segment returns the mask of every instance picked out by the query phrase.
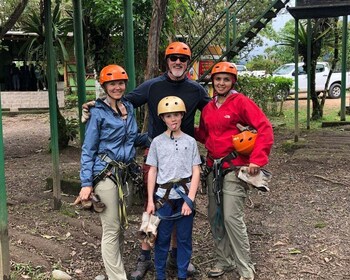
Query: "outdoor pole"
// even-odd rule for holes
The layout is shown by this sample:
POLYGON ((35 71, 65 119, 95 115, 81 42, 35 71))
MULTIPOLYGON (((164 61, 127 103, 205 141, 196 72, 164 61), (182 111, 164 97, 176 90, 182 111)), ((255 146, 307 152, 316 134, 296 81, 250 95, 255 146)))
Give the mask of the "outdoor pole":
POLYGON ((4 155, 3 135, 2 120, 1 95, 0 91, 0 275, 1 279, 5 280, 10 280, 10 263, 9 250, 8 227, 8 221, 7 202, 7 198, 5 180, 4 155))
POLYGON ((310 76, 311 68, 311 35, 312 37, 311 30, 311 19, 308 19, 307 22, 307 66, 306 64, 307 70, 307 115, 307 128, 309 131, 310 127, 310 105, 311 87, 311 74, 310 76))
POLYGON ((47 67, 48 83, 49 105, 50 116, 51 144, 52 161, 53 197, 54 198, 53 207, 56 210, 60 209, 61 205, 61 190, 59 168, 59 158, 58 135, 58 123, 57 112, 58 108, 57 99, 56 74, 56 59, 53 46, 51 6, 51 0, 46 0, 44 3, 45 27, 45 40, 47 56, 47 67))
MULTIPOLYGON (((229 23, 230 21, 230 13, 228 8, 225 9, 226 13, 226 24, 225 28, 226 36, 226 50, 228 50, 230 46, 230 33, 229 35, 230 29, 229 23)), ((231 58, 229 54, 227 57, 227 61, 230 61, 231 58)))
POLYGON ((85 72, 84 52, 83 41, 83 37, 82 14, 82 9, 81 0, 73 0, 74 16, 74 42, 75 46, 76 68, 77 81, 78 103, 79 121, 80 127, 79 125, 80 131, 80 144, 82 145, 84 141, 85 131, 85 125, 81 122, 82 110, 82 106, 86 101, 86 95, 85 72))
POLYGON ((233 14, 232 18, 233 24, 233 38, 232 40, 235 44, 236 39, 237 35, 236 37, 237 31, 237 23, 236 14, 233 14))
POLYGON ((346 75, 347 67, 346 69, 347 61, 347 38, 348 36, 347 32, 348 20, 347 16, 343 16, 343 20, 342 39, 342 60, 341 85, 341 104, 340 117, 340 121, 345 121, 346 119, 346 113, 345 115, 346 106, 345 102, 346 96, 346 75))
POLYGON ((294 141, 297 142, 298 142, 299 138, 299 119, 298 117, 299 113, 298 106, 299 98, 298 93, 299 95, 298 86, 298 40, 298 19, 295 19, 295 59, 295 105, 295 122, 294 141))
POLYGON ((135 76, 134 50, 134 42, 133 19, 133 11, 132 9, 133 5, 133 1, 131 0, 124 0, 124 16, 125 20, 124 29, 124 42, 126 53, 126 59, 125 63, 126 71, 128 75, 128 83, 127 87, 126 92, 129 92, 134 89, 136 85, 135 76))

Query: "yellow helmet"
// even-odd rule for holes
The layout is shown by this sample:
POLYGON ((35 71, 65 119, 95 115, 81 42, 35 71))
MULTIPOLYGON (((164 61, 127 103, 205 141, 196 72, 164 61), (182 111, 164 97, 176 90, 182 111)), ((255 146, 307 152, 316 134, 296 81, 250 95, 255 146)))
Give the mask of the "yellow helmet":
POLYGON ((166 97, 165 97, 159 101, 157 110, 158 114, 158 116, 165 113, 183 112, 185 113, 186 112, 186 108, 184 103, 182 99, 178 97, 174 96, 168 96, 166 97))

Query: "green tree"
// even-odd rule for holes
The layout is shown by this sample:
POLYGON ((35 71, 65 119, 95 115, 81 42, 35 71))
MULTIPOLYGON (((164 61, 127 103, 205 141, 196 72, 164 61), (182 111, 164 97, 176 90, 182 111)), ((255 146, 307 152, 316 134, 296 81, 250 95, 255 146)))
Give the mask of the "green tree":
MULTIPOLYGON (((310 19, 311 37, 311 53, 310 58, 311 62, 310 71, 310 77, 311 83, 310 94, 312 102, 312 120, 316 120, 321 118, 323 114, 323 109, 319 100, 315 88, 315 82, 316 64, 318 59, 321 55, 322 47, 327 43, 326 36, 331 30, 330 19, 326 18, 319 19, 310 19)), ((299 54, 302 58, 306 66, 307 60, 307 21, 300 21, 298 31, 298 48, 299 54)), ((288 46, 294 49, 295 43, 295 38, 294 34, 285 34, 282 38, 282 45, 288 46)))
MULTIPOLYGON (((25 52, 28 60, 33 60, 46 62, 47 58, 45 39, 44 12, 44 1, 40 0, 39 12, 32 10, 30 14, 22 23, 22 30, 29 33, 35 33, 37 36, 29 38, 22 47, 21 50, 25 52)), ((73 29, 72 21, 72 17, 63 17, 62 14, 61 3, 59 0, 54 7, 52 16, 53 44, 56 54, 61 61, 66 61, 69 59, 68 52, 65 46, 65 41, 67 38, 67 33, 73 29)), ((60 149, 67 147, 70 139, 70 132, 67 127, 66 121, 64 117, 61 113, 58 106, 58 101, 57 103, 58 131, 59 138, 58 140, 60 149)))
POLYGON ((1 2, 0 5, 0 40, 1 41, 5 34, 11 29, 12 29, 22 14, 28 3, 28 0, 24 0, 17 3, 13 1, 1 2), (10 14, 8 17, 6 15, 10 14))

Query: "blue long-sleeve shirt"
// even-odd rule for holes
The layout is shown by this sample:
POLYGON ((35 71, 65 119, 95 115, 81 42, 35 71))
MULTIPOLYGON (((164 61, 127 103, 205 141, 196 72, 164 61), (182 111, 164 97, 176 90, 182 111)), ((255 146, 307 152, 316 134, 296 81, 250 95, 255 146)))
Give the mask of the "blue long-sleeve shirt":
POLYGON ((123 119, 105 103, 101 99, 97 99, 95 107, 91 108, 91 116, 86 125, 85 138, 82 148, 80 177, 81 181, 81 186, 92 186, 93 182, 93 177, 103 170, 107 166, 106 162, 102 161, 98 155, 107 154, 112 160, 128 163, 135 157, 136 151, 134 147, 134 143, 137 136, 137 125, 133 110, 133 105, 129 102, 124 100, 123 103, 126 108, 128 115, 127 119, 123 119))

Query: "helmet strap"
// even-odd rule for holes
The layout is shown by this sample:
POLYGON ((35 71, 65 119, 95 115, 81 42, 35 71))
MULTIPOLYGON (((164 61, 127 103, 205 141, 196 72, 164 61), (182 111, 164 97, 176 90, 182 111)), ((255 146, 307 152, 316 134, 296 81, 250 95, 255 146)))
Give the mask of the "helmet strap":
POLYGON ((114 101, 115 108, 120 116, 122 116, 123 115, 120 109, 119 108, 117 103, 121 100, 120 99, 116 99, 111 96, 111 95, 106 92, 107 96, 106 100, 109 105, 113 108, 112 105, 111 101, 112 102, 114 101))

